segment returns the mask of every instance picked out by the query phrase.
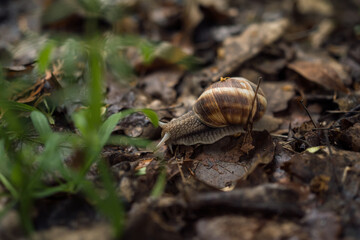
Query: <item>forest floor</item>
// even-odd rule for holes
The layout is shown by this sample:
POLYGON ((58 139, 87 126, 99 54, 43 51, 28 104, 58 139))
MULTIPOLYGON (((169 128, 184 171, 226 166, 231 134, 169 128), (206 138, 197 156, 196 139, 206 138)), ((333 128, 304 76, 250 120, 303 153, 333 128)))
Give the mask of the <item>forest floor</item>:
POLYGON ((360 1, 304 0, 248 1, 244 0, 152 1, 133 0, 129 1, 9 1, 0 3, 0 62, 2 66, 0 99, 0 239, 83 239, 315 239, 360 239, 360 1), (154 146, 161 140, 161 128, 156 126, 158 119, 167 122, 188 112, 205 89, 223 77, 243 77, 259 85, 268 100, 265 115, 247 132, 222 138, 214 144, 174 145, 171 150, 166 144, 155 150, 154 146), (123 115, 117 113, 130 109, 134 110, 123 115))

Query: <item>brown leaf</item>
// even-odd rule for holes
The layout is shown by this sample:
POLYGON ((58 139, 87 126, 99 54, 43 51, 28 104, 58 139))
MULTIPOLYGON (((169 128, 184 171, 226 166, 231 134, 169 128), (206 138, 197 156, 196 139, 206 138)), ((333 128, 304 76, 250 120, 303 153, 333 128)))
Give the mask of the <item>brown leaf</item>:
POLYGON ((50 72, 47 72, 45 77, 38 80, 35 84, 19 93, 12 97, 11 99, 16 101, 20 103, 29 103, 35 101, 34 106, 36 106, 47 96, 49 96, 52 91, 61 88, 61 86, 58 82, 54 75, 50 72))
POLYGON ((228 137, 224 138, 213 144, 209 145, 203 145, 199 152, 194 159, 188 159, 195 161, 199 161, 199 162, 194 170, 195 176, 200 180, 208 184, 219 188, 223 188, 235 181, 248 175, 260 164, 266 164, 272 161, 274 154, 274 146, 271 137, 267 131, 261 132, 252 132, 252 141, 251 143, 244 141, 244 133, 240 138, 228 137))
POLYGON ((288 67, 296 72, 305 78, 322 86, 327 89, 341 91, 347 93, 349 92, 349 89, 345 87, 345 86, 341 79, 335 70, 329 65, 325 63, 308 61, 304 61, 300 60, 301 61, 296 61, 288 65, 288 67))
POLYGON ((281 111, 285 110, 288 106, 288 101, 294 97, 295 93, 295 87, 294 85, 290 83, 280 82, 265 82, 261 84, 261 87, 265 94, 267 101, 268 105, 267 106, 267 112, 272 112, 272 113, 281 111))
POLYGON ((289 23, 287 19, 283 18, 278 20, 270 22, 266 22, 258 24, 252 24, 242 33, 236 36, 228 38, 223 42, 223 47, 219 50, 222 54, 223 58, 219 58, 215 64, 206 68, 195 74, 187 76, 185 80, 186 84, 185 86, 189 88, 187 92, 195 92, 195 95, 199 95, 207 85, 212 82, 217 81, 222 77, 228 76, 246 61, 255 56, 266 46, 274 42, 282 36, 289 23))
POLYGON ((158 71, 150 74, 145 77, 145 78, 140 80, 140 84, 144 89, 145 93, 146 93, 154 98, 158 99, 162 99, 167 105, 174 103, 176 99, 176 93, 175 86, 178 82, 183 72, 178 70, 166 70, 162 71, 158 71))

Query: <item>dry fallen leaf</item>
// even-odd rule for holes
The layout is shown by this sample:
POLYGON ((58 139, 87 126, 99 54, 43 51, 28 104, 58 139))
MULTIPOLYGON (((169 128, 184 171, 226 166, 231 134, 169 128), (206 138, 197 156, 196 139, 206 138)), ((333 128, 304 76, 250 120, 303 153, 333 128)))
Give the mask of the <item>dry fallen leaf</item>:
POLYGON ((230 69, 240 65, 247 60, 256 55, 266 46, 272 43, 282 36, 285 30, 288 25, 288 19, 280 19, 272 22, 267 22, 259 24, 253 24, 248 27, 244 32, 239 35, 232 37, 226 39, 223 44, 224 58, 219 60, 217 64, 217 69, 220 70, 211 80, 216 81, 222 76, 228 74, 234 70, 230 69))
POLYGON ((228 76, 246 61, 255 56, 266 46, 272 43, 281 37, 285 31, 289 23, 287 19, 283 18, 278 20, 270 22, 258 23, 251 24, 245 31, 238 35, 226 39, 223 43, 223 47, 218 50, 218 52, 222 52, 222 58, 218 58, 214 65, 212 65, 194 74, 187 76, 184 81, 185 85, 184 95, 191 93, 198 96, 211 82, 218 81, 222 77, 228 76))
POLYGON ((161 71, 158 71, 154 73, 149 74, 144 78, 140 80, 140 85, 144 88, 144 92, 156 99, 160 99, 164 101, 168 105, 169 105, 175 102, 177 93, 176 92, 175 86, 178 82, 180 78, 183 73, 181 70, 165 70, 161 71))
POLYGON ((46 97, 51 95, 51 92, 55 90, 61 89, 61 86, 55 77, 51 72, 47 71, 46 76, 38 80, 35 84, 12 97, 11 99, 16 101, 20 103, 29 103, 35 101, 33 105, 36 106, 46 97))
POLYGON ((244 134, 238 138, 230 137, 226 137, 211 145, 203 145, 200 153, 197 154, 195 158, 185 159, 191 161, 198 161, 193 171, 198 179, 208 184, 216 187, 220 189, 226 187, 231 183, 252 173, 256 166, 260 164, 267 164, 272 161, 274 154, 274 146, 271 137, 267 131, 261 132, 252 132, 252 144, 244 140, 244 134))
POLYGON ((281 111, 285 110, 288 106, 288 101, 294 97, 295 95, 295 86, 292 84, 284 82, 265 82, 261 84, 261 87, 264 92, 267 99, 267 112, 271 112, 272 113, 281 111))
POLYGON ((347 93, 350 91, 344 84, 335 70, 329 65, 325 63, 309 61, 305 61, 299 60, 287 65, 288 67, 298 73, 305 78, 322 86, 327 89, 332 90, 341 91, 347 93))

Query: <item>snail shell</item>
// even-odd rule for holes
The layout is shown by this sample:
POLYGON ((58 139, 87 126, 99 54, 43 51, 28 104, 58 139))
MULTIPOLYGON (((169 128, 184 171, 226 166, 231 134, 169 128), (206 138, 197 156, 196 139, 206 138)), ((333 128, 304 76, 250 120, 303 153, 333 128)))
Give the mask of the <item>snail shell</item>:
POLYGON ((257 95, 256 104, 252 105, 257 86, 253 83, 244 78, 231 78, 217 82, 208 87, 200 96, 193 107, 193 111, 204 124, 213 127, 222 127, 232 125, 245 125, 249 118, 250 113, 251 115, 249 119, 255 121, 261 118, 265 112, 267 104, 263 91, 259 88, 257 95))
POLYGON ((211 144, 224 137, 241 131, 246 126, 248 122, 252 122, 261 118, 265 112, 267 104, 263 91, 259 88, 255 100, 256 85, 244 78, 238 77, 224 79, 209 86, 200 96, 194 105, 193 110, 178 118, 174 119, 168 123, 158 123, 162 128, 162 139, 156 148, 165 143, 172 144, 192 145, 200 143, 207 144, 211 144))

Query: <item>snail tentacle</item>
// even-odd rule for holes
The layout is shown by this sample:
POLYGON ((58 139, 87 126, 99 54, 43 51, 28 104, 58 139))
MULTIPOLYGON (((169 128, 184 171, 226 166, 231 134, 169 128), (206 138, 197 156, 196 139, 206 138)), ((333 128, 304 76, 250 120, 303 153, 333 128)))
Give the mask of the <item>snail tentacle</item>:
POLYGON ((159 121, 158 124, 162 129, 167 123, 159 121))
POLYGON ((156 147, 156 149, 160 148, 163 144, 164 145, 167 140, 170 139, 171 135, 171 134, 167 132, 168 133, 165 133, 161 140, 156 147))

